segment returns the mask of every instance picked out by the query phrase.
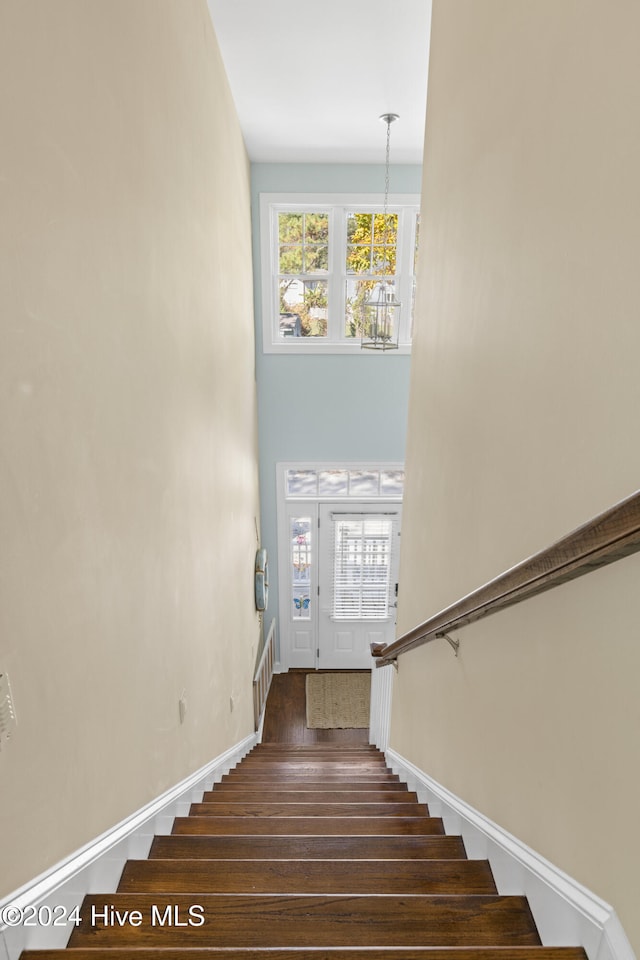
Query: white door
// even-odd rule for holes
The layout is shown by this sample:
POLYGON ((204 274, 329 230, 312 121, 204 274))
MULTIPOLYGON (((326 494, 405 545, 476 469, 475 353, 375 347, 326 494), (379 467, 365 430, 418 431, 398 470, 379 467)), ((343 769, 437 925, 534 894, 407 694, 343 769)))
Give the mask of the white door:
POLYGON ((401 508, 398 503, 320 503, 319 515, 318 598, 318 638, 317 667, 323 669, 369 669, 374 664, 369 650, 371 643, 390 643, 395 637, 396 606, 401 508))

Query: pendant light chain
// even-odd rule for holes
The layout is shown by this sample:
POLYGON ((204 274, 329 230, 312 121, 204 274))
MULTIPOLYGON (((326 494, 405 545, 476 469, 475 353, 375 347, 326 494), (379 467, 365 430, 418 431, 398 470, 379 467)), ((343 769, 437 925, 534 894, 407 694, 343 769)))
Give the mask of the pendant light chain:
POLYGON ((387 132, 386 133, 386 149, 385 172, 384 216, 384 262, 385 274, 388 267, 388 199, 390 183, 390 131, 392 119, 390 115, 386 115, 387 132))
MULTIPOLYGON (((387 124, 385 162, 385 178, 383 216, 384 220, 382 273, 378 275, 377 294, 372 293, 364 304, 366 312, 360 348, 370 350, 394 350, 398 348, 398 330, 395 318, 395 312, 401 305, 396 299, 394 289, 394 281, 388 281, 391 274, 389 255, 389 211, 390 169, 390 124, 399 118, 397 114, 387 113, 378 118, 387 124)), ((374 213, 372 220, 372 239, 375 251, 376 218, 374 213)))
POLYGON ((388 259, 388 235, 389 231, 388 216, 388 202, 390 186, 390 135, 391 125, 395 120, 399 119, 398 115, 393 113, 386 113, 379 118, 387 124, 386 139, 385 166, 385 186, 383 211, 384 223, 384 234, 383 238, 384 248, 384 259, 385 277, 386 275, 386 270, 390 265, 388 259))

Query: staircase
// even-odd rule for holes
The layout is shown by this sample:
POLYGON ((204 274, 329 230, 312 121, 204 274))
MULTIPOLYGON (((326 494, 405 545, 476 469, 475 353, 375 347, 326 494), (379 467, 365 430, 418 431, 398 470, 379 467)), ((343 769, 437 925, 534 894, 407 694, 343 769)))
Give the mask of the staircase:
POLYGON ((250 960, 267 955, 273 960, 331 960, 428 960, 587 960, 581 948, 543 948, 525 897, 498 895, 489 863, 467 859, 461 837, 444 835, 443 824, 387 769, 383 755, 371 746, 261 744, 191 809, 189 816, 175 819, 172 835, 155 837, 147 861, 127 861, 116 894, 87 895, 81 909, 82 922, 74 929, 66 950, 23 951, 21 960, 221 960, 250 960))

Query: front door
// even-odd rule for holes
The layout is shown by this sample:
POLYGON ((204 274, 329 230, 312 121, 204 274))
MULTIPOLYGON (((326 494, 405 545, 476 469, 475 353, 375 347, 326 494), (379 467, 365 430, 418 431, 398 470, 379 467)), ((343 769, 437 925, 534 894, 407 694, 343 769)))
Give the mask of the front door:
POLYGON ((371 669, 373 662, 370 652, 371 643, 391 643, 395 635, 396 606, 401 509, 399 503, 323 503, 319 504, 318 618, 317 667, 321 669, 371 669))

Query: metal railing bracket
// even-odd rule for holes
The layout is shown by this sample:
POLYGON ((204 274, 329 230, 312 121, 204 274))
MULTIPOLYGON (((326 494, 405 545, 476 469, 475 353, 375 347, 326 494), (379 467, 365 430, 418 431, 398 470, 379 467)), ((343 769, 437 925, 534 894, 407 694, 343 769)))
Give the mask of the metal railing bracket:
POLYGON ((450 645, 454 651, 456 657, 458 657, 460 645, 460 641, 456 639, 451 638, 448 634, 437 634, 437 636, 445 639, 450 645))

